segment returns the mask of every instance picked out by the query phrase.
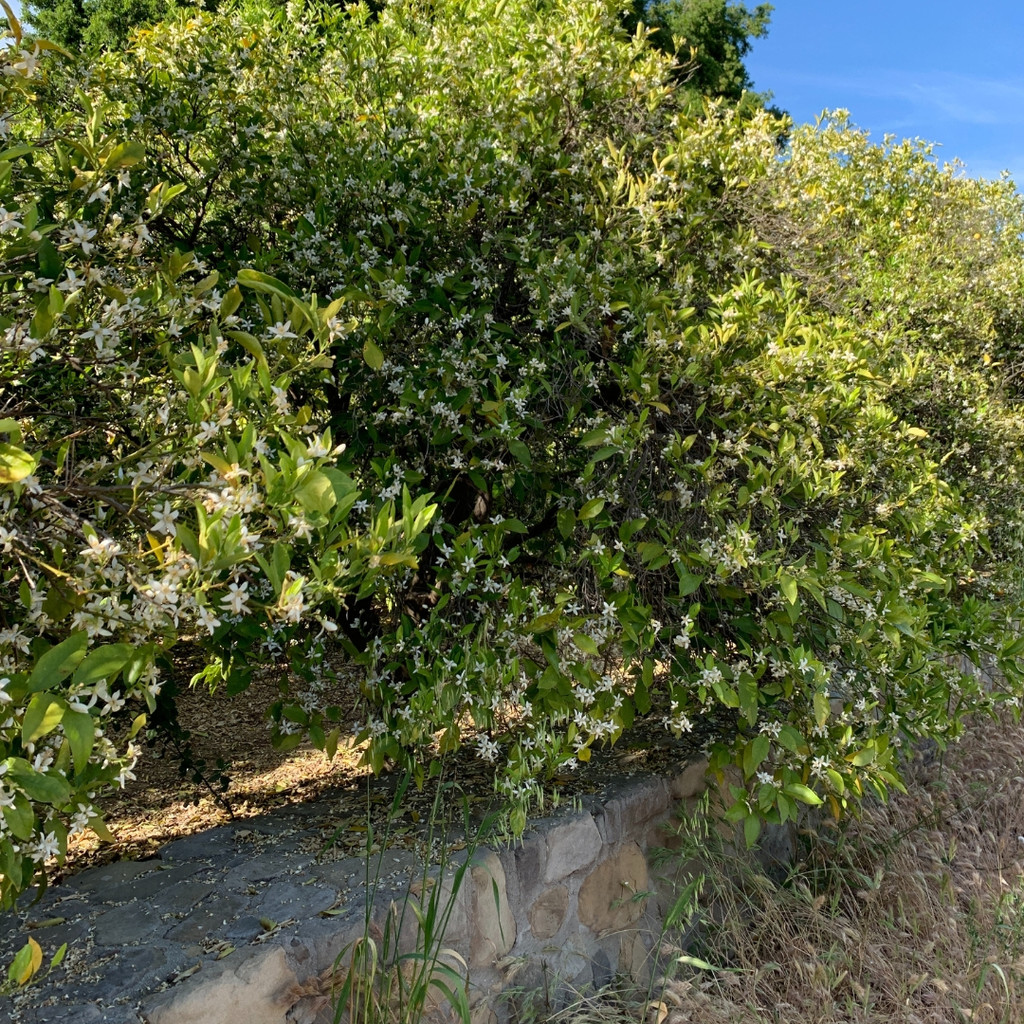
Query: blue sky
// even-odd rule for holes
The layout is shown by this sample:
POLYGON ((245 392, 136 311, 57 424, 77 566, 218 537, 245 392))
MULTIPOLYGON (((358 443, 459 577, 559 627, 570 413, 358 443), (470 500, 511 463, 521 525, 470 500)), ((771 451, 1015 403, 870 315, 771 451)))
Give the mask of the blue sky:
POLYGON ((824 108, 846 107, 855 122, 880 141, 885 132, 942 144, 936 151, 939 161, 961 158, 972 176, 996 177, 1003 168, 1011 170, 1019 191, 1024 191, 1024 0, 929 0, 775 0, 769 36, 755 42, 746 62, 756 89, 773 91, 776 102, 798 122, 812 122, 824 108))

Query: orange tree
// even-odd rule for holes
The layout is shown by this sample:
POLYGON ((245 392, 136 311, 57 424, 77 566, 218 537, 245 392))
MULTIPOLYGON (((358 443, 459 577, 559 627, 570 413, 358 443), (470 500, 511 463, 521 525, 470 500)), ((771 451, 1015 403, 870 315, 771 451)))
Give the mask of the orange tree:
POLYGON ((616 11, 601 0, 540 6, 531 0, 429 5, 400 0, 373 17, 362 7, 183 15, 84 67, 16 40, 6 56, 7 147, 0 157, 2 500, 0 871, 7 900, 63 852, 69 831, 102 827, 94 800, 128 778, 137 749, 113 745, 109 722, 127 706, 150 715, 166 683, 172 646, 187 643, 202 663, 194 682, 243 693, 254 669, 274 671, 282 689, 269 726, 284 749, 308 738, 331 752, 345 730, 365 741, 368 764, 408 763, 423 781, 441 756, 467 743, 491 762, 517 829, 546 772, 578 766, 647 713, 678 734, 711 717, 727 726, 710 747, 715 768, 739 767, 731 811, 755 841, 761 822, 793 819, 800 804, 829 803, 837 814, 865 793, 899 784, 893 751, 910 736, 955 737, 962 714, 1019 693, 1020 420, 1012 368, 1019 354, 1021 206, 1008 183, 961 183, 913 147, 874 146, 842 121, 796 135, 782 158, 779 123, 711 106, 693 117, 663 58, 616 28, 616 11), (997 660, 1007 685, 986 691, 966 664, 997 660), (355 709, 338 700, 354 680, 365 699, 355 709), (953 248, 967 224, 976 246, 953 248))

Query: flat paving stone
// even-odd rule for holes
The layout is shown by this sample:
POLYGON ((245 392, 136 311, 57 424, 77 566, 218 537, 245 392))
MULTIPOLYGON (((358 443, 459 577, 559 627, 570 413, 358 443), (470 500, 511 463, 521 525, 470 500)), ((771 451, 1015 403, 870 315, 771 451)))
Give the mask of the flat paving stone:
POLYGON ((132 903, 109 910, 102 914, 96 921, 93 927, 94 941, 98 946, 125 946, 156 937, 161 930, 162 922, 161 918, 164 911, 150 906, 132 903))
POLYGON ((74 892, 100 893, 105 897, 133 879, 158 869, 160 862, 156 860, 144 861, 121 861, 87 870, 68 879, 65 884, 68 889, 74 892))
MULTIPOLYGON (((168 867, 162 867, 158 861, 157 868, 145 874, 131 879, 117 887, 116 893, 120 897, 119 902, 125 902, 131 900, 147 900, 170 890, 183 880, 194 877, 203 869, 203 865, 194 862, 178 864, 168 867)), ((114 901, 112 896, 108 901, 114 901)))
POLYGON ((228 894, 194 910, 186 918, 165 931, 162 936, 172 943, 190 943, 223 938, 224 931, 249 907, 249 900, 238 894, 228 894))
POLYGON ((224 939, 234 943, 245 943, 250 942, 262 934, 265 930, 256 916, 247 915, 238 918, 223 928, 223 935, 224 939))
MULTIPOLYGON (((103 1011, 94 1005, 75 1003, 77 1004, 48 1007, 33 1007, 22 1011, 18 1019, 26 1024, 101 1024, 104 1020, 103 1011)), ((139 1019, 137 1014, 132 1014, 123 1018, 126 1023, 136 1024, 139 1019)), ((123 1024, 120 1020, 116 1024, 123 1024)))
POLYGON ((254 912, 259 916, 278 921, 294 918, 301 919, 314 916, 331 905, 332 901, 329 895, 314 887, 308 887, 288 882, 274 883, 258 897, 254 904, 254 912))
POLYGON ((313 854, 300 854, 271 850, 260 854, 234 868, 227 880, 229 885, 237 879, 243 882, 256 882, 276 878, 285 873, 291 874, 305 871, 314 860, 313 854))

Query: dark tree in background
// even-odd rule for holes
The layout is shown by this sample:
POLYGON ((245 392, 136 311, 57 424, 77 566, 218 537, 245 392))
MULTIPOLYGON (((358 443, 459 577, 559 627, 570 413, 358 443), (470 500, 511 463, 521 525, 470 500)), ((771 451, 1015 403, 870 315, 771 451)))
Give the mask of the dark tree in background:
POLYGON ((60 45, 73 52, 81 50, 92 52, 124 46, 132 30, 163 20, 182 5, 172 0, 29 0, 24 5, 25 19, 35 33, 60 45))
POLYGON ((634 0, 625 25, 634 32, 639 22, 653 30, 652 43, 660 50, 677 58, 680 66, 679 75, 696 102, 705 96, 721 98, 753 108, 768 105, 771 93, 756 93, 744 62, 754 40, 767 35, 773 6, 764 2, 750 9, 746 4, 716 0, 634 0))

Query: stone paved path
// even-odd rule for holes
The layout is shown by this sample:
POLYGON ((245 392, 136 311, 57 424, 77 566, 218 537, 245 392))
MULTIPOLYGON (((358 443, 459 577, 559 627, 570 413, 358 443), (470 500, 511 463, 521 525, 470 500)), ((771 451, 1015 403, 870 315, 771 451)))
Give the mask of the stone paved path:
MULTIPOLYGON (((326 835, 315 806, 296 805, 261 818, 218 828, 166 844, 156 859, 125 861, 85 871, 48 890, 41 902, 0 918, 0 963, 6 963, 31 934, 44 948, 44 965, 61 943, 68 942, 67 958, 47 981, 12 999, 0 996, 0 1019, 16 1024, 132 1024, 157 1019, 174 984, 198 970, 243 973, 247 961, 264 963, 267 945, 282 949, 292 958, 330 962, 356 929, 362 931, 367 873, 365 858, 317 861, 326 835), (27 931, 27 923, 63 919, 59 924, 27 931), (153 993, 155 977, 164 991, 153 993)), ((371 874, 382 873, 386 887, 405 888, 417 869, 415 856, 405 851, 387 851, 379 865, 371 858, 371 874)))

